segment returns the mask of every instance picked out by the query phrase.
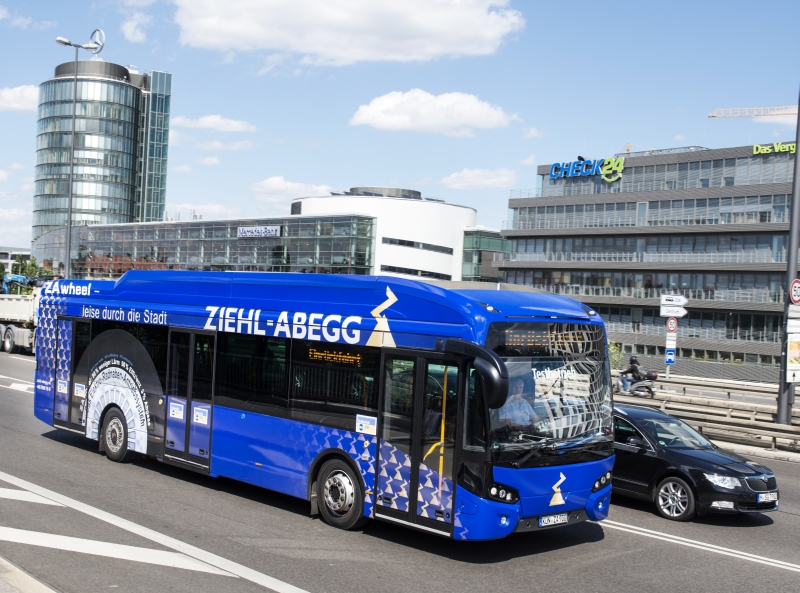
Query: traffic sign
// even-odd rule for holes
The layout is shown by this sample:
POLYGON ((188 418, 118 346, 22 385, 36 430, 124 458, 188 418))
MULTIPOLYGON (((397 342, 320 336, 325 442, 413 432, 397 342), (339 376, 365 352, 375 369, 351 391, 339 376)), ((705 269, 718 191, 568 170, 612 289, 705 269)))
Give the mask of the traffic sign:
POLYGON ((677 342, 675 338, 673 336, 671 339, 669 336, 665 343, 665 348, 669 348, 674 349, 677 347, 677 342))
POLYGON ((666 306, 662 305, 660 308, 660 317, 684 317, 688 313, 686 309, 681 306, 666 306))
POLYGON ((789 293, 790 299, 792 304, 796 305, 800 305, 800 279, 794 279, 790 286, 789 293))
POLYGON ((787 320, 786 327, 786 334, 796 334, 800 333, 800 319, 791 319, 791 318, 787 320))
POLYGON ((660 306, 682 306, 688 303, 688 299, 684 296, 680 295, 661 295, 660 306))
POLYGON ((665 349, 665 365, 674 365, 676 361, 676 349, 665 349))
POLYGON ((791 319, 800 319, 800 306, 798 305, 792 305, 790 304, 788 308, 788 317, 791 319))
POLYGON ((669 333, 673 333, 676 332, 678 326, 678 322, 676 318, 674 317, 670 317, 667 322, 666 326, 669 333))

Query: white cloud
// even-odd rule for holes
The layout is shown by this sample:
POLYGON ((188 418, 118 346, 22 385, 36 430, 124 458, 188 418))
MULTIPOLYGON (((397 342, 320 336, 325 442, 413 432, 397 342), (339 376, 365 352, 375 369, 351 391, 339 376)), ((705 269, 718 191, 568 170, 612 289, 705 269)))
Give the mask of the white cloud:
POLYGON ((6 181, 8 178, 8 172, 4 170, 0 169, 0 182, 6 181))
POLYGON ((474 135, 473 128, 486 128, 506 127, 515 116, 510 116, 504 112, 502 108, 480 100, 474 95, 457 92, 434 95, 418 88, 406 92, 394 91, 373 99, 369 104, 360 106, 349 122, 351 126, 368 125, 380 130, 416 131, 442 134, 459 137, 470 137, 474 135))
POLYGON ((10 87, 0 88, 0 111, 36 111, 38 104, 38 87, 34 85, 24 85, 16 87, 10 87))
POLYGON ((221 132, 255 132, 257 128, 254 125, 242 120, 236 120, 222 117, 221 115, 206 115, 194 120, 183 116, 177 116, 170 119, 171 125, 180 127, 210 129, 221 132))
POLYGON ((677 134, 674 138, 675 141, 682 141, 686 139, 685 135, 683 134, 677 134))
POLYGON ((232 0, 174 0, 178 7, 175 19, 181 30, 180 40, 183 45, 225 51, 272 51, 298 55, 304 63, 342 65, 365 61, 423 61, 445 56, 492 55, 508 35, 523 28, 526 21, 519 11, 508 8, 509 0, 404 0, 400 2, 368 0, 232 0))
POLYGON ((755 117, 750 119, 755 123, 792 127, 797 127, 797 116, 786 115, 788 116, 775 116, 755 117))
POLYGON ((187 173, 192 171, 192 167, 190 165, 186 164, 184 165, 179 165, 170 167, 170 172, 173 173, 187 173))
POLYGON ((536 158, 533 154, 519 162, 521 163, 520 164, 527 166, 534 166, 536 163, 536 158))
POLYGON ((328 195, 332 187, 325 185, 318 185, 288 181, 282 176, 274 176, 253 184, 250 188, 254 195, 255 199, 270 205, 282 207, 284 209, 288 209, 292 199, 302 197, 328 195))
POLYGON ((539 138, 543 136, 543 133, 535 127, 530 127, 532 128, 528 128, 525 132, 524 137, 529 138, 539 138))
POLYGON ((25 183, 20 186, 20 190, 25 191, 29 191, 33 189, 33 184, 25 183))
POLYGON ((19 15, 10 13, 5 7, 0 6, 0 21, 5 20, 9 26, 25 29, 31 28, 36 29, 45 29, 50 28, 56 25, 56 22, 52 21, 35 21, 35 23, 31 17, 23 17, 19 15))
POLYGON ((198 163, 205 165, 219 165, 220 161, 218 157, 214 156, 210 157, 202 157, 197 160, 198 163))
POLYGON ((151 24, 153 19, 151 15, 137 11, 134 11, 121 25, 121 29, 125 38, 129 41, 135 43, 141 43, 148 40, 143 28, 151 24))
POLYGON ((491 170, 487 169, 465 169, 455 173, 441 179, 441 183, 450 188, 455 189, 488 188, 501 188, 512 187, 516 181, 516 171, 504 168, 491 170))
POLYGON ((137 8, 141 8, 149 6, 155 3, 155 0, 122 0, 122 4, 126 6, 137 8))
POLYGON ((204 150, 216 151, 218 150, 229 151, 246 150, 254 147, 255 143, 249 140, 226 143, 215 140, 198 143, 197 148, 204 150))
POLYGON ((9 166, 10 169, 15 170, 20 170, 25 168, 26 167, 22 164, 18 163, 15 162, 10 165, 9 166))

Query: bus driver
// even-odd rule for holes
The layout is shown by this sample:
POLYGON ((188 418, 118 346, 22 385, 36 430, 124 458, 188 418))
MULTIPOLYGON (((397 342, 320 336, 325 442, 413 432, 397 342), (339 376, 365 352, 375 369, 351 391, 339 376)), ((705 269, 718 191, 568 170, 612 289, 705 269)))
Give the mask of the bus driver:
POLYGON ((499 418, 510 430, 531 430, 534 423, 539 420, 532 407, 528 401, 522 397, 525 386, 523 379, 520 377, 515 377, 511 379, 509 394, 507 401, 499 411, 499 418))

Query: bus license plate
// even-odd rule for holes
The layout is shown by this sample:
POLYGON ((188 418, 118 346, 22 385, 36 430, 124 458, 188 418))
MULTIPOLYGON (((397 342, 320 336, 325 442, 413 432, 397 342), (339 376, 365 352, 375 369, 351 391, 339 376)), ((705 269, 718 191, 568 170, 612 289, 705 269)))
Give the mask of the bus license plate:
POLYGON ((556 515, 544 516, 540 517, 539 524, 540 527, 544 527, 566 523, 568 522, 568 513, 554 514, 556 515))
POLYGON ((777 493, 775 492, 759 494, 758 493, 757 502, 769 502, 777 500, 777 493))

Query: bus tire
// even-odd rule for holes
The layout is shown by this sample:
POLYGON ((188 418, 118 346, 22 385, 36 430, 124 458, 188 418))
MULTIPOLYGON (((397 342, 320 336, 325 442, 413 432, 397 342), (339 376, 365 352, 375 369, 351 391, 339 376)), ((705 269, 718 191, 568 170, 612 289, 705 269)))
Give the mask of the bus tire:
POLYGON ((354 529, 362 526, 367 522, 367 518, 363 516, 363 506, 364 496, 360 482, 349 465, 341 459, 332 459, 327 461, 322 465, 317 478, 317 502, 320 513, 328 524, 344 530, 354 529))
POLYGON ((115 462, 123 462, 129 454, 128 447, 128 433, 127 424, 124 415, 119 408, 113 407, 106 413, 104 418, 102 432, 100 436, 103 440, 102 444, 108 458, 115 462))
POLYGON ((17 348, 15 344, 14 334, 12 325, 5 330, 5 336, 3 341, 3 345, 4 349, 7 353, 12 354, 16 352, 17 348))

